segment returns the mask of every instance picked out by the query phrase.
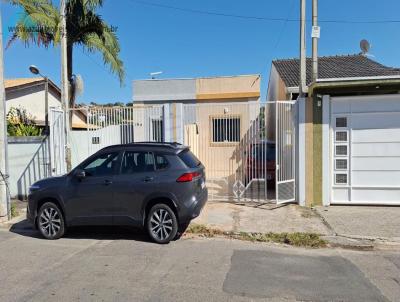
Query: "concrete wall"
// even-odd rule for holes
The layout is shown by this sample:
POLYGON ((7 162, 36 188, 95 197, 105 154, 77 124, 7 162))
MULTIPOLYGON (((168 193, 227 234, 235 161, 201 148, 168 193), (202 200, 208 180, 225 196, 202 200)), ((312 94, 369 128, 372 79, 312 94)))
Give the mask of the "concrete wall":
POLYGON ((133 102, 172 101, 195 100, 196 96, 196 79, 169 79, 163 80, 155 79, 153 80, 139 80, 133 81, 133 102))
POLYGON ((49 171, 49 154, 48 150, 49 146, 48 141, 45 137, 9 137, 8 142, 9 170, 9 179, 8 179, 11 197, 16 198, 25 199, 28 194, 29 186, 38 180, 45 178, 50 176, 49 171))
POLYGON ((268 85, 267 98, 267 102, 274 102, 278 100, 287 100, 289 99, 289 95, 286 91, 286 86, 282 79, 280 77, 274 65, 272 65, 270 73, 270 76, 268 85))
MULTIPOLYGON (((6 94, 6 106, 7 114, 11 107, 22 108, 26 109, 27 113, 31 114, 36 122, 41 125, 45 120, 45 87, 44 83, 39 85, 18 89, 7 89, 6 94)), ((60 97, 53 89, 49 89, 49 96, 48 101, 49 107, 61 107, 60 97)))
POLYGON ((198 101, 205 100, 211 100, 215 102, 228 99, 231 101, 234 99, 249 98, 256 98, 260 96, 260 87, 261 77, 258 75, 245 75, 243 76, 220 77, 206 78, 200 78, 196 79, 196 98, 198 101))

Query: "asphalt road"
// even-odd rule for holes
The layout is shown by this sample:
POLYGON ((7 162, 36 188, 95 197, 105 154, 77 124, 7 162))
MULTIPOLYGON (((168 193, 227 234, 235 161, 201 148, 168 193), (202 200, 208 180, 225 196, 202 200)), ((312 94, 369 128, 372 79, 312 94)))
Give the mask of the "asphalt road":
POLYGON ((148 242, 146 236, 136 231, 125 229, 84 228, 72 230, 67 237, 56 241, 43 240, 24 223, 20 223, 10 232, 4 229, 0 230, 0 301, 190 301, 361 301, 400 301, 400 252, 362 252, 327 249, 311 250, 267 244, 258 244, 222 239, 185 238, 163 246, 148 242))

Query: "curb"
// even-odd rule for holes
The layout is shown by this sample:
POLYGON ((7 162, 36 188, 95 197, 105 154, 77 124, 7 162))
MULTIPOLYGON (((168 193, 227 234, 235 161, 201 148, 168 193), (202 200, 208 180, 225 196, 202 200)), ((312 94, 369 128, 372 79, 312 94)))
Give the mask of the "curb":
POLYGON ((10 220, 2 222, 0 222, 0 229, 7 229, 9 230, 13 225, 26 219, 26 209, 22 209, 24 210, 20 210, 19 215, 15 217, 10 220))

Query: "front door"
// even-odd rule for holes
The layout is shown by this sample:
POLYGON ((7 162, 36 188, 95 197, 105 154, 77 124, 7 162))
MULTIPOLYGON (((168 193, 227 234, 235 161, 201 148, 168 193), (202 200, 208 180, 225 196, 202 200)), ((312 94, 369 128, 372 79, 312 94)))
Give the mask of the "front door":
POLYGON ((113 198, 113 182, 115 174, 119 168, 119 152, 108 152, 96 156, 83 164, 78 168, 85 172, 85 177, 81 178, 71 177, 68 187, 67 199, 65 205, 69 224, 74 225, 108 225, 112 224, 115 210, 115 204, 113 198))

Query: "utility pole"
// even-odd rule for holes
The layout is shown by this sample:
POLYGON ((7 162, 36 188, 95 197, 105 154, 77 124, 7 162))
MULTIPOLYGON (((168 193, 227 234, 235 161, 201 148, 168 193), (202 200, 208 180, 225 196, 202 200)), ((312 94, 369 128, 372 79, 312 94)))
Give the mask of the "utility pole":
POLYGON ((299 97, 304 97, 305 95, 306 81, 306 38, 305 34, 306 20, 306 0, 300 0, 300 72, 299 93, 299 97))
POLYGON ((7 184, 8 170, 7 151, 8 147, 7 134, 6 109, 6 104, 4 82, 3 47, 3 43, 2 39, 3 37, 1 17, 1 9, 0 12, 0 122, 0 187, 0 220, 6 216, 10 221, 11 217, 11 209, 8 188, 7 184))
POLYGON ((61 27, 61 81, 62 85, 61 94, 64 113, 64 121, 65 143, 65 159, 67 172, 71 169, 70 153, 69 140, 69 132, 70 128, 69 123, 69 83, 67 66, 67 38, 66 15, 66 5, 65 0, 60 0, 60 5, 61 27))
POLYGON ((318 78, 318 40, 320 36, 320 29, 318 25, 318 0, 313 0, 312 5, 312 82, 316 82, 318 78))

